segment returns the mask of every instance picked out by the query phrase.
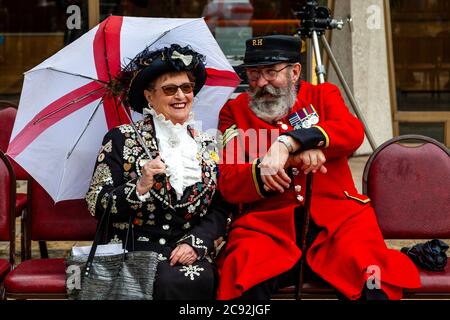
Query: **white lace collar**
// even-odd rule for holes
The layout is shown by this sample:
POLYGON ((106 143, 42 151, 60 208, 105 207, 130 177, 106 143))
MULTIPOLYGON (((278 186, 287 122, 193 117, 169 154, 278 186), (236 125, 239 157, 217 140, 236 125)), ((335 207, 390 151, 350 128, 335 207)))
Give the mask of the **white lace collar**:
POLYGON ((194 119, 194 115, 192 111, 189 114, 188 118, 183 124, 179 124, 179 123, 175 124, 170 120, 166 119, 166 118, 162 113, 158 113, 152 108, 145 108, 144 107, 143 112, 144 117, 145 117, 149 114, 162 125, 168 128, 169 129, 173 128, 174 129, 187 128, 187 126, 193 126, 195 123, 194 119))
POLYGON ((176 192, 178 200, 180 199, 186 188, 196 183, 201 181, 201 176, 202 172, 200 162, 197 156, 198 150, 198 146, 196 141, 189 133, 187 126, 194 123, 193 118, 193 113, 191 112, 187 121, 182 124, 175 124, 171 121, 166 119, 163 114, 157 114, 153 108, 144 108, 144 116, 149 115, 153 116, 155 132, 161 158, 165 163, 167 167, 166 172, 169 178, 170 183, 176 192))

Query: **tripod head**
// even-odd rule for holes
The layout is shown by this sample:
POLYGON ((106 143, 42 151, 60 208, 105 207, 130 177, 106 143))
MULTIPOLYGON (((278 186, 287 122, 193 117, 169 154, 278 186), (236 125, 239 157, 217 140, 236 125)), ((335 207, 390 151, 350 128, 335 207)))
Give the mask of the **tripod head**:
POLYGON ((335 29, 341 30, 345 23, 341 20, 332 19, 331 12, 329 8, 323 6, 319 6, 317 0, 308 0, 306 5, 300 8, 300 10, 294 12, 297 18, 301 20, 300 27, 298 31, 301 36, 305 36, 311 38, 314 30, 318 36, 322 35, 326 30, 335 29))

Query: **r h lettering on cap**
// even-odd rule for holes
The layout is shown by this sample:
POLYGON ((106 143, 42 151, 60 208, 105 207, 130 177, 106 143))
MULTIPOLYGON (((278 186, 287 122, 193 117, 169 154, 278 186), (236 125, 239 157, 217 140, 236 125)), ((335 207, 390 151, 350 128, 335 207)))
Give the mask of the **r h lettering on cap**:
POLYGON ((255 46, 262 46, 263 44, 263 39, 255 39, 252 41, 252 45, 255 46))

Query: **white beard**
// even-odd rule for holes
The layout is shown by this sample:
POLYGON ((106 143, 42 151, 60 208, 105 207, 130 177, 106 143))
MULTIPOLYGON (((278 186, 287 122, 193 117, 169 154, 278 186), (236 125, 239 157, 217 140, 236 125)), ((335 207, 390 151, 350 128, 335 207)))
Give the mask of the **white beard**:
POLYGON ((296 85, 294 84, 285 88, 277 88, 268 83, 265 87, 261 88, 256 87, 249 89, 248 93, 250 97, 250 107, 257 117, 269 123, 273 123, 289 114, 289 113, 296 101, 297 95, 296 85), (268 93, 272 96, 263 96, 268 93))

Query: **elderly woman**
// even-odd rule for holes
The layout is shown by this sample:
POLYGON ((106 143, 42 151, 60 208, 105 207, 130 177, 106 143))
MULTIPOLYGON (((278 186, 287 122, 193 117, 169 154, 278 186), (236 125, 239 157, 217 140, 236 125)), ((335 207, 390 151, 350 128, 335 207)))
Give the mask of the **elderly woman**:
POLYGON ((86 200, 91 213, 98 218, 103 214, 112 190, 112 204, 107 239, 108 243, 127 243, 127 249, 135 251, 150 250, 159 253, 159 262, 154 285, 154 299, 215 299, 216 272, 212 262, 215 240, 224 235, 228 213, 226 206, 216 188, 218 156, 214 139, 193 129, 192 101, 194 96, 205 83, 206 75, 203 56, 187 47, 173 45, 156 51, 146 50, 133 59, 124 72, 133 74, 127 95, 131 109, 144 114, 144 120, 137 122, 136 127, 142 139, 131 125, 123 125, 109 131, 104 138, 86 200), (130 218, 133 226, 131 240, 125 241, 130 218), (142 145, 142 141, 150 152, 150 160, 142 145))

